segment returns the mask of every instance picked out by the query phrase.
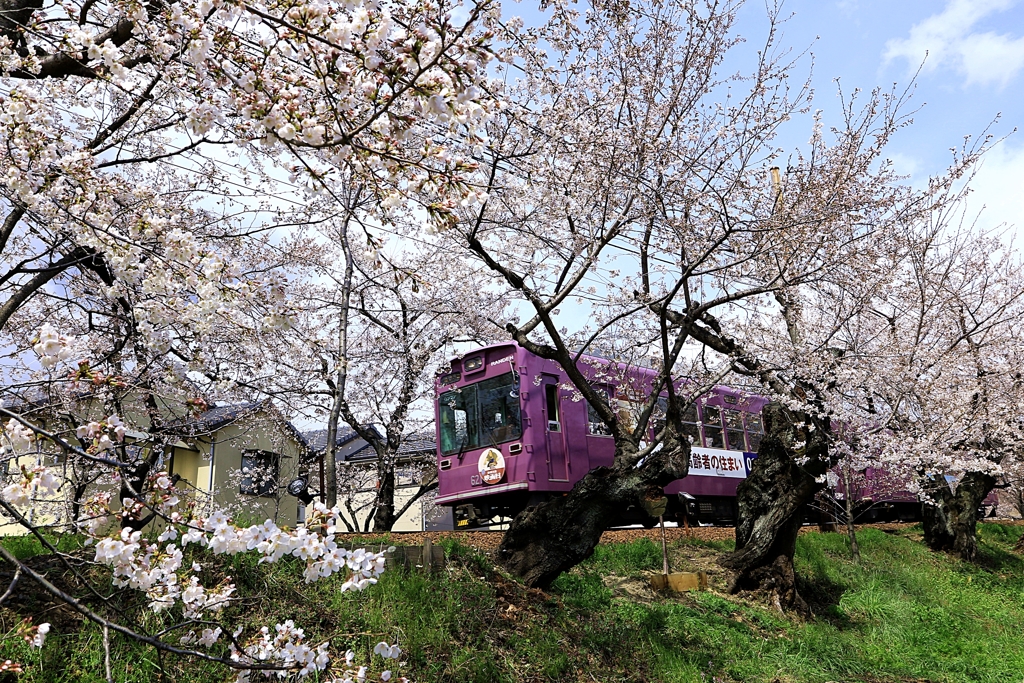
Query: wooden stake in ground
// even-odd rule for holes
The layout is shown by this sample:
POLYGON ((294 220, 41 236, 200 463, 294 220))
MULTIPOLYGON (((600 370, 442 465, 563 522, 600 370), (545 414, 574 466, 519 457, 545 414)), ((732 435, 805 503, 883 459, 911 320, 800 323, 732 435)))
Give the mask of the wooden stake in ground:
POLYGON ((658 518, 660 527, 663 558, 663 571, 661 575, 655 574, 650 577, 651 586, 656 590, 669 590, 676 593, 691 590, 707 590, 708 581, 706 572, 688 573, 671 573, 669 564, 667 546, 667 535, 665 530, 664 515, 667 508, 667 497, 654 497, 643 501, 643 507, 650 516, 658 518))
POLYGON ((667 550, 667 543, 663 515, 659 515, 659 522, 661 530, 661 535, 663 555, 663 572, 666 576, 670 573, 667 550))

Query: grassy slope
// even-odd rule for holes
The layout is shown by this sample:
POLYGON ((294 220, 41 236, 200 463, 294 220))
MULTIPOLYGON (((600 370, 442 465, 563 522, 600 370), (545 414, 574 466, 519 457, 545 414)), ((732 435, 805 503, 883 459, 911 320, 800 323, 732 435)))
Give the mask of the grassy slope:
MULTIPOLYGON (((341 651, 350 646, 366 659, 377 640, 398 640, 407 653, 404 671, 418 681, 685 681, 802 682, 851 681, 1018 682, 1024 679, 1024 560, 1009 552, 1022 528, 985 524, 981 532, 982 562, 974 567, 926 551, 913 532, 893 536, 870 528, 859 535, 865 563, 858 567, 848 560, 846 538, 836 534, 800 536, 797 567, 818 617, 810 623, 796 623, 756 603, 710 592, 665 599, 636 589, 632 596, 605 586, 608 576, 637 578, 661 565, 660 549, 648 541, 600 547, 588 563, 558 580, 550 594, 528 591, 493 570, 487 559, 472 550, 449 545, 449 571, 436 578, 395 570, 364 594, 337 594, 337 581, 303 584, 297 565, 257 566, 248 558, 234 558, 226 564, 245 598, 233 614, 253 627, 293 617, 317 643, 328 637, 341 651)), ((29 603, 15 610, 0 609, 0 636, 11 631, 17 618, 32 610, 40 620, 65 621, 38 653, 7 637, 0 647, 0 659, 15 658, 29 666, 21 681, 103 681, 99 633, 89 625, 79 627, 44 604, 29 603)), ((115 681, 156 681, 156 654, 114 638, 115 681)), ((180 681, 224 681, 225 671, 208 664, 166 660, 168 679, 180 681)), ((727 545, 694 543, 674 547, 675 567, 707 562, 727 545)), ((121 599, 123 609, 137 609, 137 600, 121 599)))

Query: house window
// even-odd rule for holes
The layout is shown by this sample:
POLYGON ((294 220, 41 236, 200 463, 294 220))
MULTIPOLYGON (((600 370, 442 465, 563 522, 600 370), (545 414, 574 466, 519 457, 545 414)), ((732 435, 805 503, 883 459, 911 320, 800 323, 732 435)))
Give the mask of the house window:
POLYGON ((242 456, 242 477, 239 491, 243 494, 261 496, 271 496, 277 494, 280 459, 278 454, 264 451, 246 451, 242 456))

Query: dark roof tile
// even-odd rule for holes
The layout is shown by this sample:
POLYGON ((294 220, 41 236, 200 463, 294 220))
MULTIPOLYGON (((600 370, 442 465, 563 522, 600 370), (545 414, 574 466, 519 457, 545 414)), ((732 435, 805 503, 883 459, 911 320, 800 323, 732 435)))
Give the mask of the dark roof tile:
MULTIPOLYGON (((327 443, 327 429, 320 429, 301 432, 302 439, 308 448, 312 451, 318 453, 325 450, 327 443)), ((340 446, 358 437, 357 432, 347 425, 339 425, 338 430, 336 435, 335 446, 340 446)))
POLYGON ((255 402, 244 403, 213 407, 197 415, 193 415, 167 423, 164 427, 167 432, 174 433, 192 435, 211 432, 225 425, 252 414, 261 408, 263 404, 255 402))

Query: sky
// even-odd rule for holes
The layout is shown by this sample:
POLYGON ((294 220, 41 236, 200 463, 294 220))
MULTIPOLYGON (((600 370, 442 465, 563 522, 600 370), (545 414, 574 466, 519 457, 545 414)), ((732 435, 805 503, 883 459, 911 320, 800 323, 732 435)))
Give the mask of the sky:
MULTIPOLYGON (((994 144, 972 180, 966 218, 977 221, 978 229, 999 231, 1020 250, 1024 241, 1024 0, 779 0, 784 21, 776 45, 791 49, 793 58, 803 53, 791 75, 791 84, 797 88, 810 73, 815 94, 811 109, 822 109, 825 124, 837 122, 841 107, 835 82, 838 78, 847 97, 856 87, 863 91, 914 88, 907 111, 914 111, 913 124, 899 131, 884 153, 914 186, 925 187, 930 176, 942 173, 952 160, 951 148, 963 147, 965 136, 994 135, 994 144)), ((721 73, 750 72, 756 51, 763 46, 768 29, 766 2, 775 0, 745 0, 734 29, 746 42, 729 53, 721 73)), ((809 116, 786 125, 775 142, 784 149, 783 160, 797 147, 805 148, 813 123, 809 116)), ((531 0, 503 3, 505 16, 520 15, 531 25, 542 21, 531 0)), ((572 327, 586 323, 588 312, 578 308, 559 319, 572 327)), ((584 10, 586 0, 577 0, 579 10, 584 10)))
MULTIPOLYGON (((814 106, 828 113, 839 109, 834 79, 840 78, 844 91, 909 85, 918 71, 913 101, 920 109, 914 116, 914 125, 900 132, 886 153, 900 172, 909 175, 914 185, 925 183, 929 175, 941 172, 951 160, 950 148, 961 146, 965 135, 980 136, 990 124, 989 132, 1002 139, 986 156, 975 180, 969 206, 972 213, 980 212, 979 227, 1015 226, 1008 238, 1024 227, 1024 0, 786 0, 781 15, 788 18, 780 42, 797 52, 810 51, 793 76, 803 77, 813 67, 814 106)), ((763 0, 750 0, 741 10, 737 28, 752 50, 765 36, 766 12, 763 0)))

